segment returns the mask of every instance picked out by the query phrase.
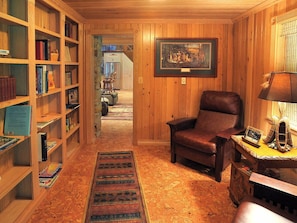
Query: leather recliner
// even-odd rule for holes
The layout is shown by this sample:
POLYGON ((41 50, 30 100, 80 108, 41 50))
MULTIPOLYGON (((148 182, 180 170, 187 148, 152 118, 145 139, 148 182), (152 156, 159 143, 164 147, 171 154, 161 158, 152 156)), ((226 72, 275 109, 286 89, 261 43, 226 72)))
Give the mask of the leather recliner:
POLYGON ((167 122, 170 128, 171 142, 171 162, 175 164, 177 155, 191 160, 209 167, 214 168, 215 172, 215 180, 219 182, 221 181, 221 173, 230 163, 232 148, 232 143, 230 139, 231 135, 239 133, 243 131, 242 124, 242 103, 239 95, 233 92, 219 91, 203 91, 200 102, 200 110, 197 117, 193 118, 181 118, 167 122))

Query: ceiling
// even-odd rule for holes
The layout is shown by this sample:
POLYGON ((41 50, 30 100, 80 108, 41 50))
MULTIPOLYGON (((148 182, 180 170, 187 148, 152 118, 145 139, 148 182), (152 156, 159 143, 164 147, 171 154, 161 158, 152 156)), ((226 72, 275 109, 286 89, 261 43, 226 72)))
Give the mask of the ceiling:
POLYGON ((262 8, 277 2, 279 0, 61 0, 74 9, 86 19, 133 19, 220 19, 233 20, 245 14, 251 10, 254 10, 258 8, 262 8))

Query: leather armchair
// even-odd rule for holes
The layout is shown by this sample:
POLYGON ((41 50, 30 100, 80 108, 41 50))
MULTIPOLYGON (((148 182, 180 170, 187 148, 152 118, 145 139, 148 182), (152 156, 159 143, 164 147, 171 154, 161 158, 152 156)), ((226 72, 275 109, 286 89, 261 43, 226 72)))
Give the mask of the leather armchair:
POLYGON ((297 222, 297 186, 295 185, 253 172, 250 177, 249 181, 253 186, 253 196, 245 199, 239 206, 232 222, 233 223, 260 223, 264 222, 275 223, 280 223, 297 222))
POLYGON ((221 181, 221 173, 230 163, 232 148, 232 143, 230 139, 231 135, 239 133, 243 131, 242 124, 242 103, 239 95, 233 92, 213 91, 204 91, 201 97, 200 104, 200 110, 197 117, 193 118, 181 118, 167 122, 170 128, 171 142, 171 162, 175 164, 177 155, 191 160, 209 167, 214 168, 215 172, 215 180, 219 182, 221 181))

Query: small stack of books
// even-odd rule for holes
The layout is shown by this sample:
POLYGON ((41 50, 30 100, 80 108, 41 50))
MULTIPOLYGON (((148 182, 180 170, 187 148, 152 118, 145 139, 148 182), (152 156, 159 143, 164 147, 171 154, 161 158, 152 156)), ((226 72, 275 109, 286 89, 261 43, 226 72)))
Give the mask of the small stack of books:
POLYGON ((39 173, 39 185, 42 187, 48 188, 52 186, 57 179, 58 175, 58 174, 62 168, 62 164, 61 163, 53 162, 43 170, 39 173))

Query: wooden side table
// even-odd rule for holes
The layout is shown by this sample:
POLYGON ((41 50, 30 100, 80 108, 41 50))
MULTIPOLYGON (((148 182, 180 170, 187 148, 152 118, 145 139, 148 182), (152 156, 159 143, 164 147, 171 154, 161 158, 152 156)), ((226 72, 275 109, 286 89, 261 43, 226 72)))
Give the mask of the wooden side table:
POLYGON ((258 148, 252 146, 242 141, 242 135, 233 135, 232 139, 234 143, 234 156, 232 162, 231 172, 230 183, 229 191, 230 197, 234 203, 238 205, 243 200, 245 196, 249 195, 253 195, 253 189, 249 182, 249 177, 252 172, 262 173, 263 174, 266 168, 297 168, 297 148, 292 148, 289 152, 283 153, 277 150, 270 148, 262 141, 260 143, 260 147, 258 148))

